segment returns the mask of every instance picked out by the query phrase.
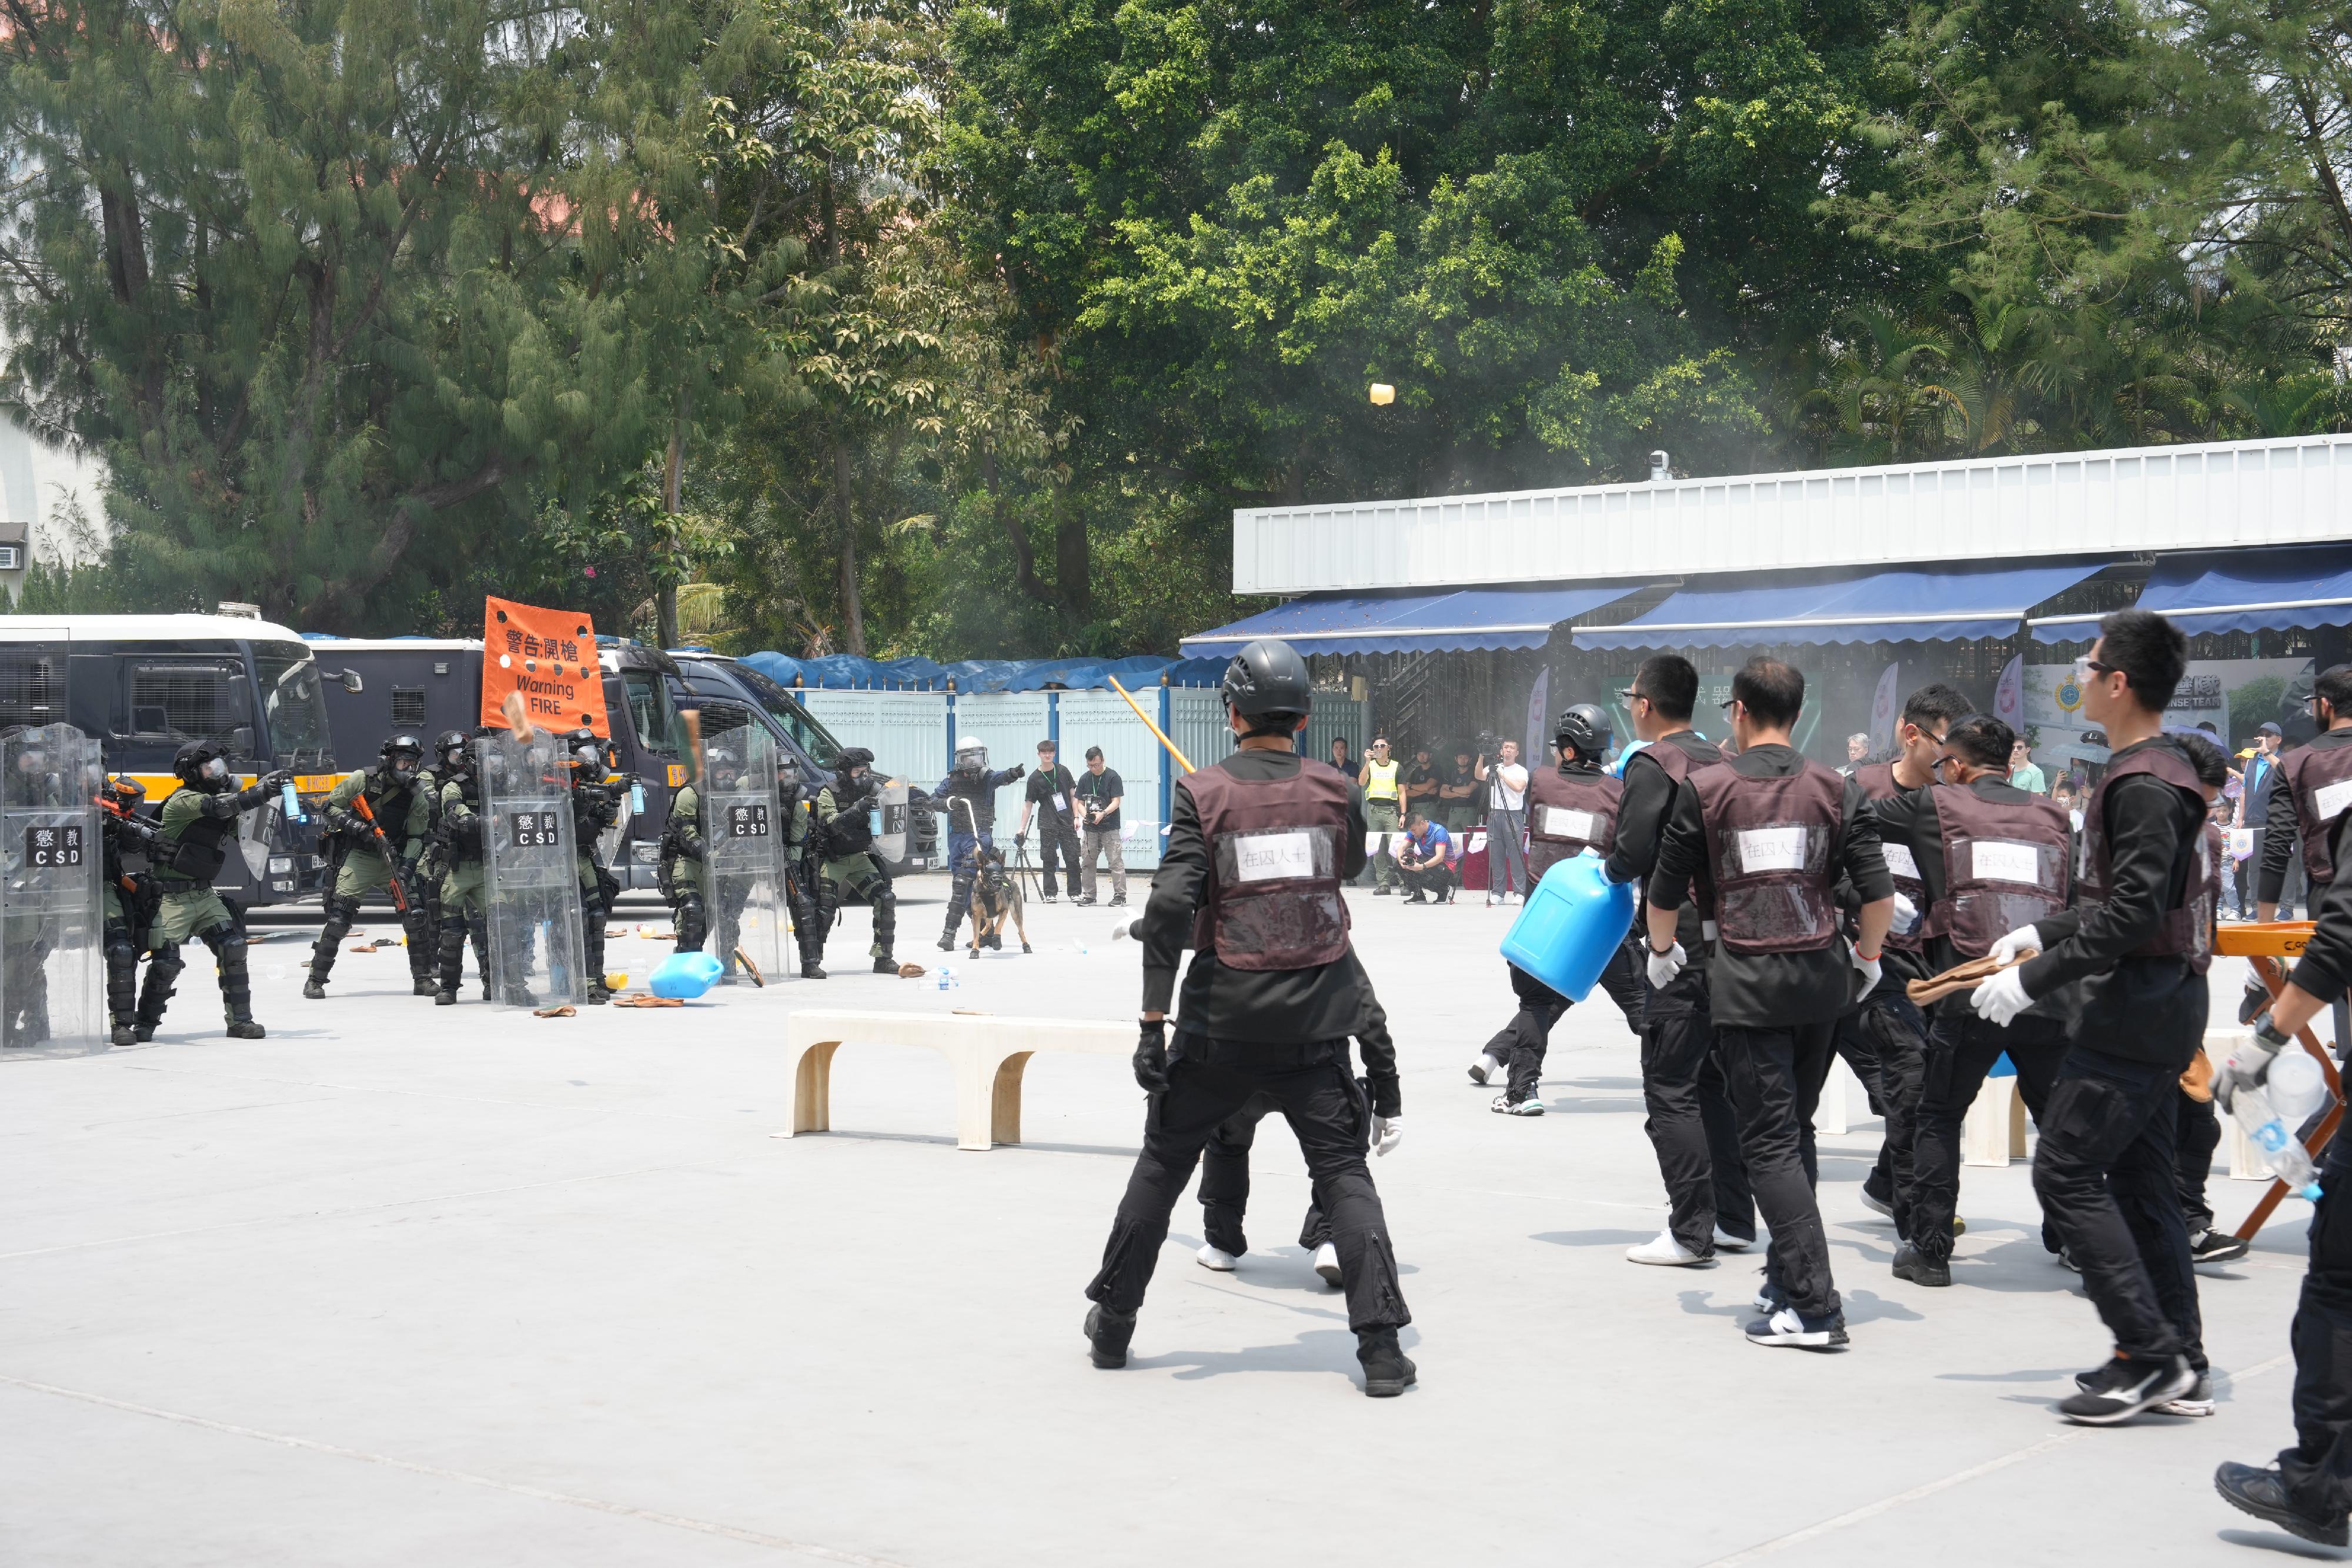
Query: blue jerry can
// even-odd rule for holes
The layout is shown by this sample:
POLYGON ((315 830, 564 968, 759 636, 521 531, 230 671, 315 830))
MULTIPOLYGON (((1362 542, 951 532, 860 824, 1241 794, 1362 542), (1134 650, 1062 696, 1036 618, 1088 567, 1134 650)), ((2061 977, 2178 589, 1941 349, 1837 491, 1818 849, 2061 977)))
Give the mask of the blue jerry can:
POLYGON ((718 957, 699 951, 671 954, 656 967, 647 983, 654 996, 667 998, 690 999, 701 997, 716 983, 723 969, 718 957))
POLYGON ((1506 960, 1572 1001, 1582 1002, 1630 929, 1636 903, 1630 883, 1611 883, 1604 874, 1601 858, 1580 853, 1555 864, 1538 882, 1500 946, 1506 960))

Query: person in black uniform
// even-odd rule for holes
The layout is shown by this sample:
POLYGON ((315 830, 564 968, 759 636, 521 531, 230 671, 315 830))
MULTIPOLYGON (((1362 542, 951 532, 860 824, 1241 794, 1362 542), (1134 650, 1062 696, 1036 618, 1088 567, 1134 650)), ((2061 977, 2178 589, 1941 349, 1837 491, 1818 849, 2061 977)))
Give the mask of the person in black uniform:
MULTIPOLYGON (((1867 1088, 1874 1109, 1884 1118, 1885 1134, 1874 1166, 1863 1182, 1864 1205, 1894 1219, 1900 1235, 1907 1216, 1914 1129, 1926 1049, 1927 1022, 1905 992, 1907 982, 1937 972, 1922 967, 1923 935, 1919 925, 1927 907, 1921 874, 1908 845, 1886 840, 1881 848, 1895 886, 1895 905, 1880 985, 1837 1020, 1836 1049, 1867 1088)), ((1967 698, 1950 685, 1936 682, 1914 691, 1905 702, 1897 729, 1895 755, 1886 762, 1862 762, 1849 775, 1873 801, 1885 801, 1932 785, 1942 737, 1950 723, 1974 711, 1967 698)))
POLYGON ((110 779, 100 799, 102 841, 102 913, 111 1045, 128 1046, 138 1042, 138 958, 147 948, 150 930, 160 902, 160 889, 146 869, 155 853, 157 834, 155 822, 138 815, 147 795, 136 778, 121 776, 110 779))
MULTIPOLYGON (((1632 1262, 1671 1266, 1704 1266, 1719 1249, 1743 1251, 1756 1241, 1755 1208, 1730 1099, 1718 1060, 1708 985, 1714 922, 1695 898, 1679 910, 1677 930, 1686 964, 1662 977, 1646 967, 1642 1017, 1642 1066, 1646 1132, 1655 1149, 1671 1207, 1669 1229, 1627 1252, 1632 1262)), ((1691 662, 1676 654, 1660 654, 1644 661, 1623 696, 1638 737, 1647 744, 1625 758, 1618 818, 1603 871, 1612 882, 1634 883, 1638 896, 1646 887, 1668 822, 1694 769, 1721 760, 1721 751, 1690 727, 1699 681, 1691 662)), ((1638 913, 1633 929, 1637 940, 1646 926, 1638 913)))
POLYGON ((2258 920, 2275 921, 2292 862, 2299 846, 2307 884, 2306 905, 2315 911, 2336 869, 2331 846, 2335 821, 2352 802, 2352 665, 2336 664, 2320 675, 2314 685, 2311 709, 2323 733, 2274 762, 2279 775, 2268 793, 2256 883, 2258 920))
MULTIPOLYGON (((2308 1263, 2290 1334, 2296 1371, 2292 1400, 2296 1439, 2268 1469, 2226 1461, 2216 1469, 2215 1487, 2231 1504, 2307 1541, 2339 1548, 2352 1544, 2347 1512, 2352 1510, 2352 1137, 2340 1134, 2328 1145, 2318 1178, 2322 1191, 2309 1230, 2308 1263)), ((2214 1098, 2227 1109, 2242 1087, 2263 1084, 2279 1051, 2299 1050, 2294 1036, 2345 994, 2352 981, 2352 880, 2329 879, 2314 895, 2315 930, 2281 994, 2255 1021, 2253 1038, 2215 1069, 2214 1098)), ((2345 831, 2352 813, 2336 813, 2325 824, 2330 866, 2351 848, 2345 831)))
POLYGON ((1386 1155, 1402 1135, 1393 1077, 1368 1102, 1349 1068, 1348 1036, 1363 1017, 1370 982, 1352 950, 1341 886, 1368 862, 1361 789, 1336 769, 1304 765, 1294 747, 1311 709, 1311 681, 1305 661, 1284 642, 1265 638, 1247 644, 1228 665, 1222 691, 1237 752, 1176 781, 1167 841, 1141 924, 1144 994, 1134 1072, 1150 1097, 1142 1146, 1092 1283, 1085 1331, 1095 1366, 1121 1368, 1176 1201, 1213 1134, 1260 1093, 1270 1094, 1300 1140, 1318 1206, 1328 1218, 1368 1396, 1396 1396, 1417 1379, 1398 1336, 1409 1321, 1384 1215, 1364 1156, 1368 1143, 1386 1155), (1166 1025, 1185 947, 1195 949, 1182 985, 1181 1020, 1171 1043, 1166 1025))
POLYGON ((1014 836, 1015 846, 1025 845, 1034 817, 1039 842, 1041 901, 1053 904, 1057 899, 1056 860, 1074 900, 1079 894, 1079 845, 1073 817, 1074 779, 1068 769, 1058 763, 1057 743, 1050 738, 1037 743, 1037 765, 1027 779, 1019 830, 1014 836))
MULTIPOLYGON (((1528 839, 1527 873, 1531 888, 1555 863, 1589 849, 1603 856, 1611 851, 1623 785, 1602 767, 1612 737, 1608 716, 1594 705, 1578 704, 1560 713, 1554 730, 1559 760, 1553 768, 1531 771, 1527 799, 1528 839)), ((1512 1019, 1489 1041, 1469 1075, 1480 1084, 1507 1069, 1507 1088, 1489 1103, 1493 1113, 1540 1116, 1546 1108, 1538 1090, 1550 1030, 1571 1005, 1568 999, 1515 965, 1506 967, 1519 1006, 1512 1019)), ((1639 962, 1629 942, 1611 957, 1599 980, 1637 1035, 1642 1028, 1643 986, 1639 962)))
MULTIPOLYGON (((1926 944, 1919 961, 1931 976, 1985 955, 2001 936, 2028 919, 2064 917, 2071 886, 2071 834, 2064 809, 2008 783, 2014 732, 1998 717, 1966 714, 1944 731, 1936 784, 1879 800, 1874 806, 1884 852, 1891 865, 1906 859, 1916 869, 1926 944)), ((2067 1044, 2062 1021, 2050 1003, 2031 1009, 2004 1030, 1976 1017, 1965 993, 1953 993, 1934 1005, 1909 1159, 1909 1180, 1893 1275, 1927 1287, 1948 1286, 1961 1162, 1961 1125, 1990 1071, 2006 1051, 2016 1071, 2016 1087, 2038 1124, 2067 1044)))
POLYGON ((1746 1329, 1752 1343, 1831 1350, 1849 1340, 1813 1189, 1818 1176, 1811 1120, 1832 1059, 1835 1019, 1878 984, 1895 889, 1879 848, 1875 820, 1861 786, 1794 751, 1789 734, 1802 707, 1804 675, 1783 662, 1758 657, 1735 675, 1729 706, 1737 758, 1696 770, 1676 798, 1649 884, 1647 927, 1654 984, 1670 984, 1685 957, 1677 915, 1702 873, 1712 889, 1718 935, 1710 991, 1723 1067, 1737 1109, 1748 1174, 1770 1232, 1762 1317, 1746 1329), (1842 879, 1860 900, 1853 938, 1845 936, 1836 898, 1842 879))
POLYGON ((1987 978, 1970 996, 1978 1015, 2005 1028, 2035 1001, 2053 998, 2072 1039, 2042 1117, 2032 1179, 2037 1197, 2115 1342, 2115 1354, 2058 1406, 2064 1417, 2082 1424, 2112 1425, 2193 1392, 2204 1371, 2195 1276, 2175 1181, 2178 1082, 2200 1046, 2207 1019, 2211 910, 2199 908, 2219 884, 2204 836, 2208 808, 2188 756, 2161 731, 2162 716, 2186 670, 2186 637, 2154 612, 2124 611, 2102 619, 2098 641, 2074 671, 2087 721, 2105 731, 2112 749, 2106 772, 2085 810, 2080 851, 2079 906, 2071 921, 2038 922, 2006 934, 1990 951, 2003 963, 2037 949, 2037 956, 1987 978))

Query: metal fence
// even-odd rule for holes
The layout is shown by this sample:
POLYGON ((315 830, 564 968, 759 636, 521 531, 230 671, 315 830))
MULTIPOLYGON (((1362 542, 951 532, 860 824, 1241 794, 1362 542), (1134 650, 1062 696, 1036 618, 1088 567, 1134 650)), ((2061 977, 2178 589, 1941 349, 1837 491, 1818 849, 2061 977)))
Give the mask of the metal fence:
POLYGON ((946 694, 901 691, 804 689, 793 694, 845 746, 861 746, 874 751, 876 771, 885 779, 903 779, 928 790, 949 768, 947 725, 949 707, 946 694))

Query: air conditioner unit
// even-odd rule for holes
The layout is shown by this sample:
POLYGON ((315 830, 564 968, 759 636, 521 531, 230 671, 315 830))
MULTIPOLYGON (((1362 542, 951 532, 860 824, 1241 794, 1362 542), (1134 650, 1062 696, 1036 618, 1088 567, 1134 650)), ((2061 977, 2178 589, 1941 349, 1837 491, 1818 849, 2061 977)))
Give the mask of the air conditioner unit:
POLYGON ((16 544, 0 544, 0 571, 23 570, 26 565, 25 550, 23 546, 16 544))

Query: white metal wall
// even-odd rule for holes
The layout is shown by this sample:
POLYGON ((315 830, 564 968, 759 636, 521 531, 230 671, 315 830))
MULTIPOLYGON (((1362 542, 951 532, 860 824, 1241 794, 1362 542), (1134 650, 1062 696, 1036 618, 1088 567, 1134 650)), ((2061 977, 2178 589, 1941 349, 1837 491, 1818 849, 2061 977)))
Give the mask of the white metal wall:
POLYGON ((2068 555, 2309 542, 2352 538, 2352 434, 2001 458, 1954 463, 1700 479, 1299 508, 1250 508, 1234 512, 1234 592, 1274 593, 1676 576, 1692 572, 1967 559, 2043 559, 2068 555))
POLYGON ((929 790, 947 770, 947 698, 944 693, 827 689, 798 690, 793 695, 845 746, 862 746, 875 752, 877 771, 885 778, 905 779, 929 790))
MULTIPOLYGON (((1156 867, 1161 853, 1160 797, 1162 774, 1175 769, 1160 745, 1117 692, 1068 690, 1058 695, 1061 759, 1076 777, 1086 772, 1085 752, 1090 745, 1102 747, 1107 766, 1119 774, 1122 781, 1121 837, 1124 858, 1130 870, 1156 867)), ((1157 723, 1158 686, 1137 690, 1135 696, 1157 723)))
MULTIPOLYGON (((998 770, 1016 765, 1033 768, 1036 761, 1035 746, 1049 736, 1049 695, 1039 692, 957 696, 953 724, 958 736, 972 736, 987 747, 989 768, 998 770)), ((1025 788, 1025 779, 1000 792, 998 801, 1000 823, 1009 815, 1017 821, 1019 791, 1025 788)), ((923 782, 928 789, 943 779, 950 761, 943 758, 938 770, 923 782)))

